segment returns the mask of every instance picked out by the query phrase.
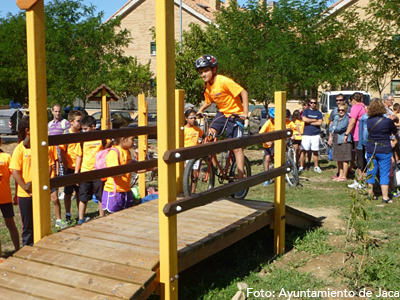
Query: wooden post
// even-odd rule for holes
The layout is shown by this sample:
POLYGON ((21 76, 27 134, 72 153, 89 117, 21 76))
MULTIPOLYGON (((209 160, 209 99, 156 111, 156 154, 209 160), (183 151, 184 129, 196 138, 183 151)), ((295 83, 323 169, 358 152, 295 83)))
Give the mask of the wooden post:
MULTIPOLYGON (((275 190, 274 205, 275 209, 274 216, 274 254, 282 255, 285 251, 285 175, 282 175, 275 178, 275 190)), ((275 92, 275 130, 282 130, 286 128, 286 92, 275 92)), ((275 142, 275 167, 277 168, 286 164, 286 139, 281 139, 276 141, 275 142)))
MULTIPOLYGON (((184 137, 183 133, 184 129, 184 119, 185 121, 184 114, 184 90, 178 89, 180 90, 175 90, 175 118, 176 144, 176 148, 180 148, 184 147, 184 137)), ((184 163, 180 162, 176 164, 176 177, 177 193, 183 193, 183 183, 184 163)))
POLYGON ((44 0, 38 0, 26 11, 27 43, 28 69, 28 79, 29 93, 31 152, 31 169, 33 200, 33 213, 34 243, 38 242, 42 237, 51 234, 50 196, 48 150, 48 137, 47 118, 43 118, 47 113, 47 96, 46 73, 45 38, 44 7, 44 0))
POLYGON ((101 97, 102 95, 101 104, 101 129, 104 130, 111 129, 110 122, 110 117, 109 104, 107 100, 106 88, 104 86, 101 91, 101 97))
MULTIPOLYGON (((148 126, 148 105, 144 94, 138 94, 138 126, 148 126)), ((146 159, 148 151, 148 135, 140 135, 138 139, 138 147, 139 161, 142 161, 146 159)), ((139 173, 139 191, 141 198, 145 197, 146 193, 146 184, 145 180, 146 176, 146 173, 139 173)))
POLYGON ((158 178, 159 190, 159 232, 160 254, 160 290, 162 299, 178 299, 178 268, 177 245, 177 217, 168 217, 164 214, 163 209, 166 204, 176 200, 176 167, 172 164, 168 165, 162 159, 164 152, 175 147, 175 120, 174 103, 175 99, 174 95, 175 85, 175 65, 174 52, 175 48, 174 31, 174 0, 156 0, 156 34, 157 56, 157 105, 158 113, 157 131, 158 147, 158 170, 159 174, 158 178))

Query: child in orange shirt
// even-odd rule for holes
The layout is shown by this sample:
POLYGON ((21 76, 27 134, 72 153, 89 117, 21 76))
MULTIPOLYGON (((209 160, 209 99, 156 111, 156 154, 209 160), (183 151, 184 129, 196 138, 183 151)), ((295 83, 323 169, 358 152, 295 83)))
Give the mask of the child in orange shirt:
POLYGON ((295 152, 296 158, 296 165, 300 164, 299 163, 300 156, 301 150, 300 145, 301 147, 302 135, 304 130, 305 122, 301 120, 300 111, 298 110, 293 111, 292 120, 293 124, 294 122, 295 128, 293 131, 293 138, 294 136, 293 144, 295 152))
MULTIPOLYGON (((18 230, 14 221, 14 213, 13 204, 18 206, 18 201, 16 193, 13 200, 10 185, 10 180, 11 172, 10 168, 11 158, 11 154, 5 153, 0 148, 0 209, 4 218, 6 226, 8 230, 16 252, 20 247, 20 242, 19 237, 18 230)), ((1 256, 1 241, 0 243, 0 258, 1 256)), ((0 137, 0 147, 2 142, 0 137)))
MULTIPOLYGON (((75 168, 77 163, 81 164, 81 161, 77 162, 77 156, 76 151, 79 143, 74 143, 72 144, 60 145, 59 147, 65 172, 65 175, 74 174, 75 172, 75 168)), ((71 220, 71 201, 73 192, 75 191, 77 208, 79 208, 79 185, 73 185, 64 187, 64 201, 66 216, 66 220, 69 225, 72 221, 71 220)), ((77 110, 72 110, 68 115, 68 120, 71 126, 66 133, 78 133, 80 130, 80 122, 83 116, 81 111, 77 110)))
MULTIPOLYGON (((105 212, 102 208, 102 197, 104 182, 100 179, 87 182, 81 183, 79 187, 79 219, 78 224, 82 224, 87 220, 85 217, 87 202, 93 199, 93 190, 98 202, 100 217, 104 216, 105 212)), ((75 173, 83 172, 95 170, 94 169, 96 158, 96 154, 100 151, 104 149, 102 140, 96 140, 94 141, 83 142, 83 148, 80 143, 78 144, 75 152, 77 156, 75 168, 75 173)), ((83 132, 96 131, 96 121, 94 117, 90 116, 86 116, 81 119, 80 125, 83 132)))
MULTIPOLYGON (((104 190, 102 196, 102 210, 112 213, 134 206, 134 197, 131 188, 131 173, 127 173, 122 175, 114 177, 108 177, 105 183, 104 190)), ((134 144, 134 136, 130 137, 123 137, 115 139, 116 146, 113 146, 108 153, 106 157, 106 163, 107 167, 111 167, 128 164, 132 161, 130 150, 134 144)))
POLYGON ((199 138, 203 137, 203 132, 199 127, 195 126, 196 118, 196 111, 192 109, 188 109, 185 113, 186 124, 184 128, 184 147, 188 147, 198 145, 199 143, 199 138))
MULTIPOLYGON (((22 222, 22 242, 23 246, 28 245, 33 245, 33 217, 32 204, 31 177, 31 150, 26 148, 23 143, 26 137, 30 137, 29 124, 29 116, 25 116, 20 119, 18 126, 18 135, 20 142, 14 150, 11 161, 10 168, 12 171, 12 176, 18 185, 17 188, 18 203, 22 222)), ((54 161, 49 154, 49 174, 51 174, 52 168, 54 161)))
MULTIPOLYGON (((265 171, 268 171, 272 158, 274 154, 274 143, 272 142, 265 142, 264 144, 263 142, 264 152, 264 167, 265 171)), ((274 125, 275 117, 275 108, 270 108, 268 111, 269 117, 270 117, 260 130, 259 133, 261 133, 270 132, 275 130, 275 123, 274 125)), ((295 128, 294 122, 290 121, 290 110, 286 109, 286 128, 291 128, 294 132, 295 128)), ((267 180, 263 185, 265 186, 269 185, 270 181, 267 180)))

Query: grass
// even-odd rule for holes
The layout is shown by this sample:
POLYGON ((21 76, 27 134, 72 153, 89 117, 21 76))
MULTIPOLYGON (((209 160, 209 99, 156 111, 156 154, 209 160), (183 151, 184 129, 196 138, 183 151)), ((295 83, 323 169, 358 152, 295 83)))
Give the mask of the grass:
MULTIPOLYGON (((286 255, 275 257, 273 253, 273 231, 268 228, 260 230, 180 274, 179 283, 179 299, 231 299, 237 291, 237 282, 246 282, 253 290, 275 291, 275 300, 283 287, 288 291, 333 289, 338 290, 351 289, 355 290, 365 287, 376 292, 379 288, 395 291, 400 291, 400 231, 399 226, 400 200, 395 199, 394 204, 383 204, 379 201, 368 201, 365 208, 369 221, 368 227, 372 242, 368 247, 368 258, 361 268, 357 261, 362 252, 354 252, 355 259, 351 260, 346 264, 338 264, 333 272, 324 278, 306 268, 309 264, 325 257, 329 257, 339 253, 343 255, 344 250, 331 244, 331 238, 336 238, 345 242, 346 238, 345 231, 341 229, 312 228, 308 230, 303 230, 287 227, 286 234, 286 255)), ((343 182, 332 182, 331 177, 335 171, 334 163, 321 159, 322 175, 307 170, 300 175, 301 186, 292 189, 286 184, 286 204, 300 209, 332 209, 340 212, 340 216, 345 222, 350 216, 350 207, 353 202, 350 191, 343 182)), ((273 201, 274 193, 274 185, 266 186, 258 185, 250 189, 247 199, 263 201, 273 201)), ((256 174, 262 171, 262 153, 259 149, 245 152, 252 162, 252 173, 256 174)), ((6 255, 12 251, 12 245, 2 219, 0 218, 0 235, 6 255)), ((89 202, 88 213, 96 214, 97 209, 95 203, 89 202)), ((16 220, 20 229, 19 213, 16 207, 16 220)), ((73 203, 73 216, 77 213, 73 203)), ((258 299, 251 295, 248 299, 258 299)), ((152 299, 159 298, 153 295, 152 299)))

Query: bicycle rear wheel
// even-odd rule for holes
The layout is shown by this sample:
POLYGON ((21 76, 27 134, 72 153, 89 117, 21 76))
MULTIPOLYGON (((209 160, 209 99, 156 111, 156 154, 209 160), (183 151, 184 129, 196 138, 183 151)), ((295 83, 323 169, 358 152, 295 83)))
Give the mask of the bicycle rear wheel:
POLYGON ((286 165, 291 166, 292 168, 292 170, 288 173, 286 173, 285 177, 288 184, 292 187, 296 187, 299 183, 298 169, 297 168, 293 159, 290 155, 286 155, 286 165))
MULTIPOLYGON (((230 169, 229 178, 229 182, 231 182, 239 180, 238 177, 237 166, 236 161, 234 161, 230 169)), ((246 156, 244 158, 244 177, 250 177, 251 175, 251 169, 250 162, 246 156)), ((233 198, 244 199, 246 196, 249 190, 249 188, 246 189, 235 193, 231 195, 233 198)))
POLYGON ((206 191, 213 188, 215 180, 215 175, 213 166, 209 162, 209 157, 203 158, 190 160, 187 164, 184 171, 183 182, 183 188, 185 196, 188 196, 206 191))

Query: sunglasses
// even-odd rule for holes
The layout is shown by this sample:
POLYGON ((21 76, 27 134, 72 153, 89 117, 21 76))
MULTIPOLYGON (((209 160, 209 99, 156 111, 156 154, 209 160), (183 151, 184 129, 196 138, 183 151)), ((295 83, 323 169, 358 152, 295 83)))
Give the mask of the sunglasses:
POLYGON ((340 112, 345 112, 347 110, 341 109, 337 110, 340 112))
POLYGON ((308 102, 311 104, 317 104, 317 102, 308 102))
POLYGON ((191 116, 193 117, 188 117, 188 119, 196 119, 196 116, 191 116))
POLYGON ((344 101, 344 99, 336 99, 336 102, 340 101, 344 101))

